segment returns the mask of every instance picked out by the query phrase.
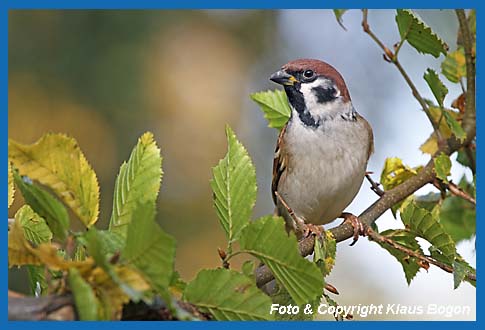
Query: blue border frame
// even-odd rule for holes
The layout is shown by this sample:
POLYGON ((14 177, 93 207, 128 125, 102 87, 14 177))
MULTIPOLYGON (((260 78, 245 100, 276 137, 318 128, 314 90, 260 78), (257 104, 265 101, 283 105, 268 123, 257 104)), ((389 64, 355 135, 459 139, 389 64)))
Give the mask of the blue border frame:
MULTIPOLYGON (((1 173, 2 185, 2 199, 7 200, 7 172, 6 168, 8 155, 7 149, 8 129, 8 11, 12 9, 187 9, 191 8, 200 9, 253 9, 328 8, 336 7, 341 8, 403 8, 477 8, 477 39, 481 39, 481 22, 482 15, 480 1, 415 1, 366 1, 348 0, 329 2, 322 0, 303 0, 298 1, 280 0, 234 0, 230 2, 215 0, 211 1, 191 0, 174 0, 169 3, 163 3, 152 0, 142 0, 134 1, 122 0, 118 1, 102 0, 45 0, 41 2, 34 0, 2 0, 0 4, 0 20, 1 24, 0 41, 2 46, 1 57, 1 77, 0 81, 3 109, 2 114, 1 153, 3 168, 1 173)), ((439 328, 444 329, 469 328, 476 328, 483 325, 483 318, 478 311, 483 307, 479 284, 477 290, 477 322, 426 322, 420 321, 392 322, 388 321, 354 322, 327 322, 323 325, 318 322, 268 322, 264 324, 267 329, 275 329, 295 327, 311 328, 322 327, 359 327, 359 329, 372 327, 407 326, 417 329, 439 328)), ((4 266, 0 268, 0 274, 3 289, 0 300, 0 307, 2 314, 0 321, 0 328, 19 329, 63 329, 67 327, 75 329, 83 329, 87 327, 100 328, 105 325, 100 322, 92 322, 87 325, 83 322, 7 322, 7 293, 8 289, 7 278, 7 268, 8 252, 6 248, 7 242, 7 222, 4 221, 4 247, 0 252, 0 257, 4 266)), ((155 328, 166 327, 183 329, 194 328, 221 328, 229 326, 234 329, 246 329, 263 325, 259 323, 249 322, 233 322, 229 325, 222 322, 113 322, 108 325, 114 328, 155 328)), ((481 202, 477 204, 477 232, 483 231, 481 202)), ((481 85, 482 69, 481 62, 477 59, 477 88, 481 85)), ((477 119, 477 140, 481 139, 483 127, 481 121, 477 119)), ((477 160, 478 172, 481 173, 482 157, 478 149, 477 160)), ((476 244, 478 260, 481 258, 481 246, 478 239, 476 244)), ((482 181, 482 176, 477 175, 477 189, 481 191, 482 181)), ((483 97, 477 91, 477 109, 481 105, 483 97)), ((481 40, 477 44, 477 55, 482 53, 481 40)), ((477 143, 477 147, 481 149, 481 143, 477 143)), ((479 110, 476 115, 481 116, 479 110)), ((482 195, 478 192, 478 199, 482 195)))

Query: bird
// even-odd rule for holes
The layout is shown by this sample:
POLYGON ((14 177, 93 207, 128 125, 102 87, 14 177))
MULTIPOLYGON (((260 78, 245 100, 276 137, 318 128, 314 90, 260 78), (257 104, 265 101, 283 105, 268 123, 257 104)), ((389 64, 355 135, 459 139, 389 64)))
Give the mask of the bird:
POLYGON ((353 201, 359 191, 366 173, 367 164, 374 149, 374 139, 372 127, 355 109, 345 82, 341 74, 333 67, 327 63, 316 59, 297 59, 286 64, 270 76, 270 80, 283 86, 291 111, 290 117, 278 136, 273 165, 272 192, 273 200, 276 206, 276 214, 284 217, 288 231, 293 229, 299 238, 306 235, 323 231, 322 226, 340 218, 352 224, 354 231, 352 246, 357 241, 359 236, 364 234, 364 226, 356 216, 343 210, 353 201))

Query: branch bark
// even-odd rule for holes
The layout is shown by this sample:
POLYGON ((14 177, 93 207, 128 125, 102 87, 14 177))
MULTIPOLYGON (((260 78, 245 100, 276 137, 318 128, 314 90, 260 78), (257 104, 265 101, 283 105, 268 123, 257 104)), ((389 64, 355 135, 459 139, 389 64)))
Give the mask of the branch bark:
MULTIPOLYGON (((13 292, 9 292, 8 305, 8 320, 24 320, 31 321, 48 320, 69 321, 78 320, 73 297, 71 294, 59 295, 53 295, 41 297, 29 297, 20 295, 13 292)), ((123 311, 121 319, 126 321, 139 320, 177 320, 163 300, 157 299, 157 303, 152 306, 146 304, 142 302, 136 303, 131 302, 123 307, 123 311)), ((200 320, 209 320, 207 316, 199 311, 192 305, 178 300, 177 305, 193 318, 200 320)))

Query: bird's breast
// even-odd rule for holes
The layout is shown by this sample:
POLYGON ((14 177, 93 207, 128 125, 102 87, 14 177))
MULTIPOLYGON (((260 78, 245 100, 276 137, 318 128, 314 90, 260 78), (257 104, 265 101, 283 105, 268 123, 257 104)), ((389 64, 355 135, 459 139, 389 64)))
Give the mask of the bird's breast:
POLYGON ((286 177, 279 185, 278 191, 296 214, 308 223, 323 224, 333 221, 352 201, 360 188, 365 174, 368 157, 368 146, 370 142, 367 134, 359 121, 347 121, 339 119, 325 122, 317 129, 308 128, 298 120, 293 120, 288 126, 284 138, 284 143, 286 151, 289 155, 286 177))

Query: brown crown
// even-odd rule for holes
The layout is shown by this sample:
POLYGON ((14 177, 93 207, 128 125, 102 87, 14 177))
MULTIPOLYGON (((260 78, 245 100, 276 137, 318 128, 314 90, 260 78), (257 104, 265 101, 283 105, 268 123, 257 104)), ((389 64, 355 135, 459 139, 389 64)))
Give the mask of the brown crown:
POLYGON ((314 59, 296 59, 298 60, 291 61, 283 66, 282 69, 289 72, 295 72, 308 70, 312 70, 319 76, 323 76, 330 79, 334 81, 339 90, 344 101, 350 101, 350 96, 343 78, 340 74, 335 68, 328 64, 322 61, 314 59))

